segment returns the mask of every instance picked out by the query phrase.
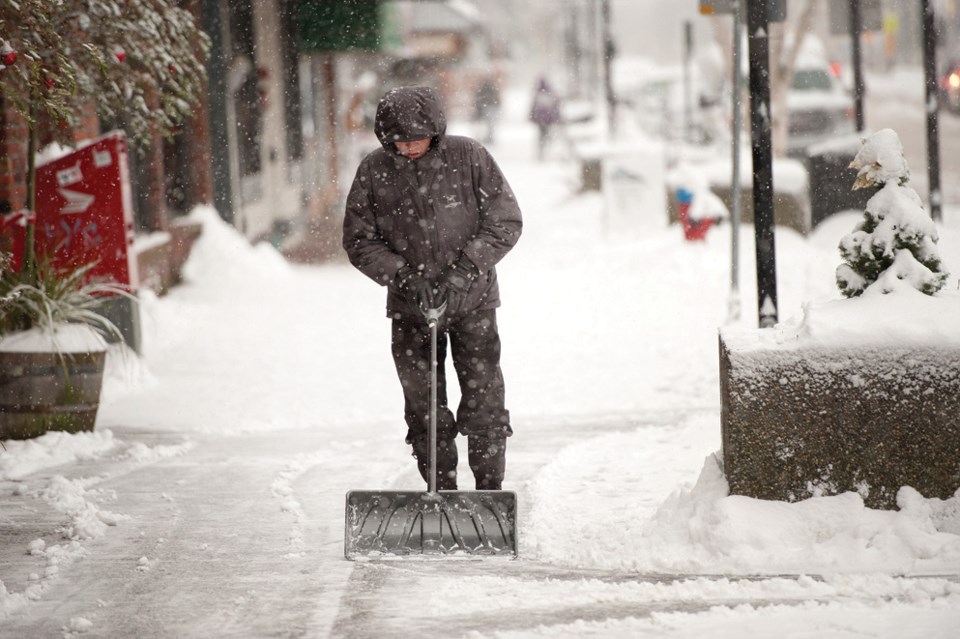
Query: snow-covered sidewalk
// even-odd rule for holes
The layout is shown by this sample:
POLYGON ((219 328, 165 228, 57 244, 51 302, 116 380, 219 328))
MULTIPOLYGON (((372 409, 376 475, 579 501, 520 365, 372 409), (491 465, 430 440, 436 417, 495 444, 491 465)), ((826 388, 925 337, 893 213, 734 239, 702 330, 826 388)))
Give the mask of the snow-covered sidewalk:
MULTIPOLYGON (((504 305, 500 312, 508 402, 517 435, 509 443, 507 487, 518 492, 521 505, 521 560, 509 562, 351 564, 342 559, 343 494, 347 488, 419 488, 420 481, 403 440, 402 400, 389 355, 389 328, 382 291, 345 263, 293 267, 267 246, 251 246, 207 211, 195 213, 206 225, 179 286, 163 299, 144 299, 145 351, 142 360, 113 352, 97 432, 9 443, 0 456, 0 633, 12 636, 399 636, 598 637, 806 636, 949 637, 960 622, 960 499, 926 500, 904 488, 900 512, 868 511, 854 493, 785 505, 729 496, 714 455, 720 448, 717 329, 726 322, 729 293, 729 225, 713 230, 704 243, 684 243, 680 229, 667 227, 664 211, 646 210, 634 235, 606 235, 601 196, 575 193, 577 167, 561 160, 533 163, 533 130, 507 124, 494 151, 517 193, 525 216, 524 236, 500 268, 504 305)), ((860 215, 835 215, 807 238, 785 229, 776 232, 781 319, 799 313, 802 302, 836 298, 837 243, 860 215)), ((752 227, 741 229, 744 325, 755 323, 752 227)), ((960 272, 960 211, 950 210, 939 241, 946 266, 960 272)), ((960 295, 955 274, 944 295, 960 295)))

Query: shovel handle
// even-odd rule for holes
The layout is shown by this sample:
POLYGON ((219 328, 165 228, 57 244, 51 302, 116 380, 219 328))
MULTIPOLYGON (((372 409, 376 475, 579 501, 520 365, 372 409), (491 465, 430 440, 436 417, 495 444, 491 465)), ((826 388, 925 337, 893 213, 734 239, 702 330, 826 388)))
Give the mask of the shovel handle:
POLYGON ((446 310, 447 304, 445 301, 440 307, 427 309, 422 311, 423 315, 427 321, 428 325, 436 325, 446 310))
POLYGON ((430 456, 429 493, 437 493, 436 477, 437 467, 437 398, 438 374, 437 370, 438 330, 439 321, 446 309, 447 305, 445 301, 441 306, 424 310, 423 314, 426 319, 430 329, 431 347, 430 380, 429 446, 430 456))
POLYGON ((436 473, 437 469, 437 406, 438 364, 437 360, 438 340, 438 323, 442 308, 435 318, 429 315, 437 309, 431 309, 427 315, 428 324, 430 329, 431 345, 430 390, 430 411, 429 418, 430 460, 429 493, 437 493, 436 473))

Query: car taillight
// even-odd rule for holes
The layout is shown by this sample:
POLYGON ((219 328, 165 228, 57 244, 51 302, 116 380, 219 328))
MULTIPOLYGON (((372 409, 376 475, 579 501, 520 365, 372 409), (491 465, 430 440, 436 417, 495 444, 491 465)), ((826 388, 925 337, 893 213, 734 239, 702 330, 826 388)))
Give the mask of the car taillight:
POLYGON ((829 65, 829 69, 831 73, 835 78, 840 79, 842 72, 842 65, 838 62, 831 62, 829 65))

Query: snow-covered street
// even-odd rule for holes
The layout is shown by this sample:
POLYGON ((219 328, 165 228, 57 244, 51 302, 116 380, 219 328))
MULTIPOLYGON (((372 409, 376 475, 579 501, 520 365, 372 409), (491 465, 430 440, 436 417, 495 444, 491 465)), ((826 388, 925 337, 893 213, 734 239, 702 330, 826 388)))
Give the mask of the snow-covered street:
MULTIPOLYGON (((663 210, 639 210, 631 233, 611 233, 600 193, 579 193, 579 167, 557 149, 542 163, 534 161, 535 133, 518 108, 507 113, 492 150, 517 194, 524 216, 524 237, 500 266, 503 367, 515 435, 508 442, 506 487, 520 497, 520 559, 352 562, 343 559, 344 495, 351 488, 419 489, 422 484, 404 439, 402 398, 391 360, 383 291, 343 261, 317 266, 289 265, 271 246, 252 246, 207 210, 194 213, 206 226, 185 270, 185 282, 164 297, 143 299, 143 357, 112 351, 96 432, 76 435, 49 434, 33 442, 9 442, 0 457, 0 637, 684 637, 954 637, 960 622, 960 499, 927 500, 904 488, 900 512, 868 510, 854 493, 791 504, 729 496, 715 456, 720 448, 718 328, 726 324, 730 297, 730 224, 712 229, 705 242, 686 242, 663 210)), ((780 227, 776 236, 781 321, 800 313, 803 302, 840 298, 834 280, 839 241, 861 216, 853 211, 826 220, 808 237, 780 227)), ((960 209, 948 207, 940 231, 940 252, 951 275, 943 296, 960 296, 960 209)), ((742 326, 756 326, 753 226, 743 226, 740 241, 742 326)), ((461 479, 471 476, 462 458, 461 479)))

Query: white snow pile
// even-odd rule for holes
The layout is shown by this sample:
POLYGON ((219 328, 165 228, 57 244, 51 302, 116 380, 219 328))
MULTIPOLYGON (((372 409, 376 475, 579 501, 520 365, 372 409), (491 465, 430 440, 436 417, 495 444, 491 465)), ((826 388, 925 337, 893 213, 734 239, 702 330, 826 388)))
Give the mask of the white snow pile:
POLYGON ((69 433, 52 431, 33 439, 23 440, 9 440, 4 443, 5 449, 0 449, 0 480, 20 480, 37 471, 71 462, 96 458, 116 447, 118 443, 109 429, 91 432, 69 433))
POLYGON ((667 177, 668 182, 673 189, 684 189, 692 194, 692 200, 690 204, 689 214, 690 220, 718 219, 729 219, 730 213, 723 201, 711 190, 707 174, 700 168, 689 162, 680 162, 667 177))
POLYGON ((950 637, 942 631, 956 624, 956 606, 960 605, 960 595, 939 596, 918 591, 901 599, 878 598, 870 601, 804 601, 800 603, 743 603, 738 605, 722 600, 704 610, 692 602, 690 612, 651 612, 648 617, 640 613, 634 617, 598 621, 578 620, 563 624, 543 624, 533 629, 486 633, 472 632, 466 635, 469 639, 488 637, 498 639, 527 639, 538 637, 553 639, 605 639, 611 637, 630 637, 634 639, 687 639, 691 637, 715 637, 745 639, 764 639, 779 636, 829 637, 833 639, 888 639, 950 637))
MULTIPOLYGON (((583 478, 580 465, 595 456, 585 449, 579 461, 571 450, 554 461, 538 478, 531 493, 534 505, 524 542, 535 546, 537 554, 547 561, 571 566, 649 573, 731 574, 820 574, 870 572, 898 574, 954 574, 960 570, 960 491, 949 500, 925 499, 908 486, 898 492, 899 512, 867 509, 857 493, 813 498, 796 503, 776 502, 731 495, 715 455, 708 456, 696 484, 676 491, 657 507, 632 499, 630 488, 648 482, 643 466, 633 470, 618 463, 607 481, 614 485, 603 491, 603 499, 590 500, 581 495, 583 478), (618 489, 624 492, 623 498, 611 501, 606 493, 618 489)), ((641 449, 645 444, 643 431, 636 432, 632 444, 641 449)))
POLYGON ((198 206, 191 210, 188 218, 203 225, 202 241, 197 242, 191 251, 190 258, 183 267, 182 274, 185 281, 193 283, 203 279, 205 295, 209 296, 219 291, 221 296, 233 296, 232 285, 242 290, 250 290, 250 298, 257 298, 257 284, 268 286, 276 283, 276 278, 288 275, 292 267, 269 243, 260 243, 252 247, 247 239, 223 221, 215 209, 209 206, 198 206))
POLYGON ((831 347, 892 347, 903 346, 960 347, 960 295, 955 291, 945 291, 935 296, 926 295, 910 287, 906 287, 895 295, 864 295, 857 298, 804 303, 800 314, 785 321, 770 329, 760 330, 737 328, 724 328, 721 332, 726 343, 737 351, 788 349, 822 346, 831 347))
POLYGON ((24 591, 20 593, 8 591, 0 580, 0 620, 29 602, 39 600, 50 586, 50 581, 58 577, 63 569, 67 568, 76 560, 86 555, 86 551, 78 540, 71 540, 61 544, 48 545, 43 539, 37 538, 28 545, 28 554, 45 560, 45 566, 41 574, 31 573, 29 577, 30 583, 24 591))
POLYGON ((866 139, 850 167, 858 170, 858 176, 853 188, 861 188, 877 185, 886 184, 901 185, 909 179, 909 170, 898 135, 891 129, 881 129, 866 139))
POLYGON ((83 540, 100 538, 106 531, 108 526, 115 526, 121 521, 130 518, 100 508, 98 502, 116 498, 111 492, 99 489, 87 489, 89 484, 100 480, 96 479, 78 480, 70 480, 58 475, 51 478, 47 487, 40 492, 40 497, 51 507, 69 517, 69 522, 61 530, 64 537, 71 540, 83 540))
POLYGON ((66 353, 89 352, 99 352, 107 349, 107 345, 101 334, 88 325, 72 323, 66 324, 61 323, 53 326, 51 330, 41 327, 34 327, 25 331, 16 332, 0 338, 0 351, 11 352, 55 352, 66 353))
POLYGON ((31 582, 23 592, 10 592, 0 579, 0 620, 14 613, 30 602, 41 599, 53 580, 59 577, 64 569, 87 554, 82 542, 102 537, 108 528, 128 519, 126 515, 116 514, 101 507, 101 502, 113 500, 116 496, 112 491, 89 488, 99 479, 71 480, 59 475, 51 477, 44 488, 38 492, 38 497, 54 510, 67 516, 67 521, 58 531, 65 540, 63 544, 49 544, 42 538, 35 539, 28 546, 28 553, 46 561, 42 574, 32 573, 29 578, 31 582))
POLYGON ((93 627, 93 623, 89 620, 83 617, 72 617, 70 620, 69 625, 65 630, 69 632, 80 633, 85 633, 90 631, 93 627))
POLYGON ((57 431, 51 431, 33 439, 4 441, 4 448, 0 450, 0 480, 20 481, 42 470, 74 462, 110 458, 118 460, 129 460, 139 464, 146 464, 183 454, 193 447, 193 443, 188 441, 177 444, 149 446, 140 442, 129 444, 117 439, 110 429, 100 429, 92 432, 69 433, 57 431))
POLYGON ((194 443, 188 441, 178 444, 149 446, 141 442, 136 442, 130 445, 119 457, 119 459, 127 459, 142 464, 154 463, 161 460, 179 456, 184 454, 194 447, 194 443))
POLYGON ((28 593, 10 592, 7 589, 2 580, 0 580, 0 621, 27 604, 30 600, 28 593))

